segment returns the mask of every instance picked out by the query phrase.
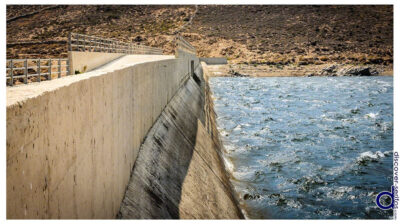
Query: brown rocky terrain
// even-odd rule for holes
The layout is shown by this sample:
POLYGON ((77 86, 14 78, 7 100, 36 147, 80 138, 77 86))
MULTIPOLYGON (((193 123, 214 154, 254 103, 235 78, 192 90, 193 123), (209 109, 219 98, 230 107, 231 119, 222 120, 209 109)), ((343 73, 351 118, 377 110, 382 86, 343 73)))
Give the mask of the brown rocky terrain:
POLYGON ((319 64, 329 62, 382 63, 391 63, 393 51, 393 13, 392 6, 271 6, 212 6, 200 7, 197 15, 189 32, 202 34, 202 39, 207 41, 212 46, 207 49, 199 48, 203 54, 224 55, 235 61, 241 62, 275 64, 279 63, 286 64, 297 62, 301 65, 310 64, 319 64), (227 43, 220 43, 220 39, 226 40, 227 43), (218 50, 220 45, 225 45, 219 52, 218 50))
POLYGON ((228 58, 230 63, 263 67, 271 69, 294 66, 305 67, 339 63, 358 65, 384 66, 386 70, 392 68, 393 56, 393 6, 352 5, 342 6, 256 5, 245 6, 237 5, 200 5, 197 9, 192 5, 167 6, 157 5, 150 6, 142 5, 106 5, 75 5, 51 7, 41 6, 7 5, 7 19, 13 19, 7 22, 7 58, 44 57, 66 57, 67 48, 66 41, 69 32, 81 33, 116 39, 163 48, 165 53, 173 53, 174 46, 172 42, 175 33, 180 33, 198 49, 198 55, 205 57, 214 57, 223 56, 228 58), (43 10, 38 13, 29 15, 37 10, 43 10), (190 21, 192 25, 182 26, 190 21))

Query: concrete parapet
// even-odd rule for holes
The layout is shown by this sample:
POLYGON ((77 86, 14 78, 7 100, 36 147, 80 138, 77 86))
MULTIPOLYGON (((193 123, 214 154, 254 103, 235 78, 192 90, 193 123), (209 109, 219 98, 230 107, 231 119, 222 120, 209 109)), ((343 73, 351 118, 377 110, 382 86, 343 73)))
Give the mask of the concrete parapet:
POLYGON ((87 52, 73 51, 69 51, 68 53, 68 57, 70 61, 70 74, 72 75, 78 73, 83 73, 91 71, 111 61, 121 57, 125 55, 125 54, 119 53, 115 53, 93 52, 87 52))
POLYGON ((141 59, 133 55, 127 55, 108 65, 104 66, 97 70, 80 75, 66 77, 46 82, 7 88, 7 219, 61 218, 114 218, 118 211, 140 146, 148 131, 189 74, 188 61, 167 56, 153 56, 141 59), (119 60, 124 61, 123 65, 118 63, 119 60))
POLYGON ((212 58, 199 58, 200 61, 204 62, 209 65, 220 64, 227 64, 228 62, 227 63, 227 58, 223 57, 214 57, 212 58))
POLYGON ((49 81, 7 88, 7 219, 72 219, 115 218, 118 213, 120 218, 242 218, 220 156, 221 148, 216 130, 214 113, 208 92, 208 86, 203 77, 202 67, 196 55, 180 50, 176 57, 165 55, 109 55, 104 57, 85 52, 77 52, 75 61, 82 57, 81 66, 93 56, 94 61, 84 74, 65 77, 49 81), (125 201, 120 206, 125 194, 125 201))

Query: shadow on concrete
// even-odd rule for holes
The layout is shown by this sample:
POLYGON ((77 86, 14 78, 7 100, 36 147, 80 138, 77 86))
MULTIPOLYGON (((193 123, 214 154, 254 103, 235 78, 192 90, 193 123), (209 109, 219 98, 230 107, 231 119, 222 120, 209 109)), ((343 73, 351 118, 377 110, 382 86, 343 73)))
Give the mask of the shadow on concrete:
MULTIPOLYGON (((213 112, 212 104, 205 107, 205 100, 206 84, 201 75, 193 74, 179 90, 164 110, 147 135, 140 149, 138 157, 135 163, 127 189, 117 218, 128 219, 159 219, 200 218, 204 219, 217 218, 244 218, 232 192, 232 187, 225 172, 220 152, 220 146, 217 139, 215 123, 215 117, 208 115, 213 112), (213 130, 207 130, 213 125, 213 130), (210 122, 215 124, 210 126, 210 122), (208 111, 206 116, 205 109, 208 111)), ((198 74, 203 74, 200 70, 198 74)))
POLYGON ((162 113, 149 132, 140 149, 138 157, 135 163, 127 189, 117 218, 138 219, 175 219, 179 218, 179 206, 181 198, 182 184, 186 176, 189 165, 192 159, 197 133, 197 121, 201 116, 204 102, 201 90, 194 80, 190 78, 174 97, 162 113))

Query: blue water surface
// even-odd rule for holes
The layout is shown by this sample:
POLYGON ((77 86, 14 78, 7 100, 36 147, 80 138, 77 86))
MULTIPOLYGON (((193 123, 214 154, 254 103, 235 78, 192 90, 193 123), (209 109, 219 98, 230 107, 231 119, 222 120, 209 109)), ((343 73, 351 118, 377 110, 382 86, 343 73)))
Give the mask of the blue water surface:
POLYGON ((374 218, 385 219, 392 217, 392 210, 382 211, 375 204, 375 196, 381 191, 389 191, 392 184, 393 116, 393 77, 309 77, 237 78, 216 77, 209 79, 214 98, 218 126, 225 148, 225 158, 232 175, 232 182, 241 199, 241 203, 249 218, 334 219, 374 218))

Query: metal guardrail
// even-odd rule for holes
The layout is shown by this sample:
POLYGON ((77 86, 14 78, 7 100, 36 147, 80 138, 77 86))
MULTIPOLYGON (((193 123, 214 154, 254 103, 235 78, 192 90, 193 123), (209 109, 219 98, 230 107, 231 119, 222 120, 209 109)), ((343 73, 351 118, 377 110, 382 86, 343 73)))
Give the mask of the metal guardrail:
POLYGON ((10 59, 6 60, 6 68, 7 76, 6 74, 7 85, 13 86, 16 81, 20 81, 26 84, 29 82, 40 82, 42 77, 46 77, 46 80, 50 80, 53 78, 58 78, 69 75, 69 60, 66 58, 59 58, 55 59, 10 59), (53 75, 58 75, 55 77, 51 76, 53 75))
POLYGON ((70 33, 68 39, 68 51, 81 51, 100 52, 113 53, 136 54, 145 54, 162 55, 163 53, 162 49, 142 45, 138 45, 124 42, 113 39, 102 38, 98 37, 74 33, 70 33))
POLYGON ((185 50, 190 52, 194 54, 196 54, 196 48, 187 41, 182 37, 181 36, 177 36, 176 39, 177 47, 185 50))
MULTIPOLYGON (((12 86, 18 83, 23 83, 38 82, 42 81, 43 76, 46 80, 50 80, 54 78, 58 78, 70 75, 70 63, 68 58, 56 58, 54 59, 9 59, 5 62, 7 63, 6 68, 7 76, 6 74, 7 85, 12 86)), ((162 49, 118 41, 119 40, 101 38, 82 34, 70 33, 68 40, 68 51, 82 51, 101 52, 112 53, 135 54, 145 54, 162 55, 163 53, 162 49)), ((177 48, 196 54, 196 49, 187 41, 182 36, 176 36, 176 44, 177 48)))

